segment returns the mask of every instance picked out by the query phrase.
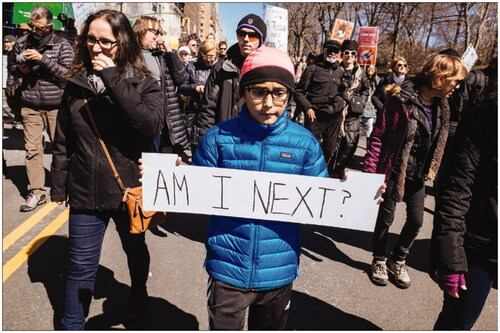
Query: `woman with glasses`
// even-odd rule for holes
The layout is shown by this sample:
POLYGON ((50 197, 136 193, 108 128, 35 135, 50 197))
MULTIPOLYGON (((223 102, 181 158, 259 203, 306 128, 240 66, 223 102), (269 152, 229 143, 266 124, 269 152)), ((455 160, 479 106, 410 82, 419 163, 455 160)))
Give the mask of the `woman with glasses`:
POLYGON ((202 108, 201 99, 205 89, 205 84, 213 66, 218 60, 218 56, 219 50, 217 46, 214 42, 206 41, 201 44, 198 58, 195 61, 189 62, 186 68, 189 78, 187 83, 180 86, 178 91, 181 95, 186 97, 186 102, 184 110, 186 119, 185 125, 189 141, 193 155, 199 140, 199 135, 198 130, 195 125, 197 116, 202 108))
POLYGON ((341 137, 337 154, 337 158, 335 162, 334 177, 343 178, 346 169, 350 163, 356 150, 359 139, 361 126, 361 116, 369 95, 369 87, 367 78, 364 70, 357 62, 357 55, 358 43, 352 40, 345 40, 341 46, 342 67, 344 71, 342 78, 342 89, 346 103, 343 112, 343 123, 341 126, 341 137))
POLYGON ((372 97, 372 101, 376 108, 378 113, 381 110, 386 99, 387 92, 385 90, 386 87, 394 83, 401 86, 404 81, 409 79, 408 75, 409 69, 408 63, 402 56, 397 56, 392 60, 389 73, 385 76, 377 87, 372 97))
POLYGON ((363 172, 384 174, 387 187, 380 206, 372 241, 373 260, 369 274, 372 281, 378 285, 387 285, 389 272, 394 276, 395 282, 400 288, 408 288, 411 283, 406 264, 406 259, 423 223, 425 191, 425 181, 434 179, 442 158, 447 136, 450 111, 447 99, 458 86, 458 81, 465 78, 467 70, 458 57, 431 53, 425 60, 420 73, 415 78, 405 81, 401 87, 395 83, 388 87, 390 94, 377 118, 365 157, 363 172), (406 221, 388 260, 386 250, 389 229, 394 219, 396 203, 406 201, 406 221))
POLYGON ((129 234, 130 225, 128 213, 122 199, 123 195, 99 141, 101 136, 125 188, 140 186, 137 164, 142 152, 151 151, 151 141, 160 133, 163 123, 163 97, 158 84, 144 64, 141 48, 126 16, 120 12, 109 10, 101 10, 89 16, 82 27, 77 46, 75 59, 67 75, 67 82, 58 116, 53 151, 51 200, 61 204, 68 203, 70 207, 69 226, 69 244, 71 264, 68 276, 64 314, 62 324, 64 330, 83 330, 91 302, 104 236, 109 220, 113 219, 126 255, 131 279, 131 293, 128 313, 125 318, 125 324, 135 323, 141 317, 148 296, 146 287, 150 258, 144 234, 129 234))
POLYGON ((167 153, 174 153, 181 155, 188 145, 183 116, 176 91, 179 86, 187 82, 188 76, 183 65, 175 51, 171 49, 169 40, 162 37, 162 29, 159 21, 155 18, 146 16, 142 16, 136 20, 133 29, 136 34, 137 40, 142 48, 142 53, 147 67, 159 84, 165 97, 164 122, 164 127, 162 130, 161 137, 155 140, 155 147, 157 151, 167 153))

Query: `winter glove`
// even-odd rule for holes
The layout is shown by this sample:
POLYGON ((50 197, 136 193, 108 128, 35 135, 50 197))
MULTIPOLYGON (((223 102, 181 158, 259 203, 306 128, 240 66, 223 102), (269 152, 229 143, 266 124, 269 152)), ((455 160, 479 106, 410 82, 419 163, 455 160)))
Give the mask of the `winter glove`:
POLYGON ((440 289, 446 292, 452 296, 452 297, 459 298, 458 291, 459 286, 463 290, 467 290, 466 286, 466 282, 463 274, 446 274, 438 272, 437 275, 437 281, 440 289))

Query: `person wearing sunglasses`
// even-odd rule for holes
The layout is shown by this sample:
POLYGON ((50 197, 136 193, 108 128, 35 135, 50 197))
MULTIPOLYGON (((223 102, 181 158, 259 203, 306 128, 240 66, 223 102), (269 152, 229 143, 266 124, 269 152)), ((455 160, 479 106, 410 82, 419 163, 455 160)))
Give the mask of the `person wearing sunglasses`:
POLYGON ((238 42, 232 46, 227 50, 227 59, 223 62, 217 62, 214 66, 207 80, 204 93, 202 97, 202 109, 197 120, 196 125, 202 135, 214 125, 222 121, 233 118, 239 114, 241 105, 238 87, 240 70, 247 56, 252 52, 260 47, 264 42, 266 37, 267 29, 266 25, 260 17, 254 14, 249 14, 242 18, 239 22, 236 29, 237 38, 238 42))
POLYGON ((301 79, 297 85, 295 94, 296 110, 302 110, 305 114, 305 127, 312 132, 321 144, 328 169, 329 174, 333 177, 334 157, 337 149, 342 117, 342 110, 345 104, 341 89, 342 70, 339 61, 340 50, 341 46, 339 42, 334 40, 327 40, 323 46, 323 53, 317 57, 315 63, 307 66, 302 75, 301 79))
POLYGON ((162 29, 159 21, 155 18, 147 16, 143 16, 138 18, 134 24, 133 29, 142 48, 142 52, 147 68, 152 72, 153 76, 159 84, 165 97, 164 119, 165 123, 160 137, 155 139, 155 149, 159 152, 182 154, 184 150, 188 148, 188 143, 184 125, 182 113, 177 94, 178 87, 188 81, 188 75, 183 64, 175 51, 171 49, 169 40, 162 37, 162 29))
POLYGON ((226 42, 225 41, 221 41, 218 46, 219 48, 219 59, 223 59, 223 60, 227 59, 227 47, 228 47, 226 42))
POLYGON ((194 39, 190 39, 187 43, 186 45, 191 51, 192 58, 196 58, 198 54, 198 44, 199 44, 198 40, 194 39))
POLYGON ((383 78, 372 96, 372 101, 376 108, 378 113, 381 110, 386 99, 385 88, 390 85, 394 83, 400 86, 402 85, 404 81, 409 79, 408 73, 409 67, 406 59, 400 56, 396 56, 391 62, 390 69, 389 73, 383 78))
POLYGON ((341 51, 342 62, 341 66, 343 70, 342 83, 342 89, 346 104, 343 111, 343 126, 341 129, 341 137, 339 145, 334 173, 335 177, 343 177, 346 169, 351 163, 359 141, 361 125, 361 117, 365 106, 369 96, 369 86, 366 74, 362 67, 357 64, 357 55, 358 43, 353 40, 346 40, 342 42, 341 51))
POLYGON ((8 55, 8 72, 16 79, 21 79, 23 83, 16 91, 20 98, 20 103, 26 154, 25 162, 28 181, 28 194, 25 202, 21 205, 20 210, 25 212, 34 210, 37 206, 46 203, 45 172, 43 160, 44 140, 43 129, 45 128, 52 142, 54 138, 57 115, 63 93, 61 76, 68 70, 73 60, 74 55, 73 48, 66 38, 56 35, 53 30, 53 14, 49 9, 43 6, 37 6, 30 12, 30 22, 31 32, 18 38, 12 50, 8 55))
POLYGON ((458 57, 434 53, 428 56, 424 61, 421 72, 414 78, 407 80, 400 86, 395 83, 388 87, 389 95, 377 118, 364 159, 363 172, 384 174, 387 188, 380 206, 372 239, 372 253, 373 257, 369 276, 374 284, 383 286, 388 284, 388 273, 394 276, 395 284, 401 288, 409 288, 411 283, 406 264, 406 259, 423 223, 424 218, 425 182, 434 180, 442 159, 448 132, 450 110, 447 98, 459 87, 458 82, 466 77, 467 69, 458 57), (389 256, 387 252, 389 229, 394 220, 397 202, 406 202, 406 221, 389 256))
MULTIPOLYGON (((300 224, 223 216, 212 216, 206 232, 205 243, 207 253, 204 266, 209 276, 207 295, 209 326, 210 330, 243 330, 248 309, 248 330, 285 330, 293 283, 298 276, 300 251, 300 224)), ((328 177, 321 147, 311 132, 288 119, 286 107, 294 88, 294 66, 286 53, 276 48, 262 47, 247 55, 241 71, 239 92, 243 102, 240 114, 236 117, 218 124, 205 133, 193 158, 193 165, 211 167, 285 173, 321 177, 328 177)))
POLYGON ((186 65, 186 70, 188 74, 189 78, 187 82, 179 87, 178 92, 184 102, 183 108, 186 130, 193 155, 199 142, 199 135, 198 130, 195 125, 196 119, 202 108, 201 99, 205 89, 205 84, 212 68, 216 64, 218 60, 219 49, 216 43, 210 41, 206 41, 201 44, 198 58, 186 65))

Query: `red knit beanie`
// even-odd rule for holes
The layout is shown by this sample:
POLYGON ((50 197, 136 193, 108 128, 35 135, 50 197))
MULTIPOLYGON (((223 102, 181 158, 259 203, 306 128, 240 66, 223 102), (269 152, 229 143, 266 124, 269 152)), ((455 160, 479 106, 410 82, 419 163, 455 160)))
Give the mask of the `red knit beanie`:
POLYGON ((288 54, 276 48, 262 46, 251 53, 247 56, 242 67, 240 77, 240 96, 243 96, 244 87, 253 84, 265 82, 276 82, 282 84, 290 91, 294 91, 295 81, 294 67, 288 54))

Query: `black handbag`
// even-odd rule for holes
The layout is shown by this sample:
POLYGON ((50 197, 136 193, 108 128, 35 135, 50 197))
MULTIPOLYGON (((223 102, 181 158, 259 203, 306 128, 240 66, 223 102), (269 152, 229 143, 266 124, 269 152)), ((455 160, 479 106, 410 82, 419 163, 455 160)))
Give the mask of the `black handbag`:
POLYGON ((350 107, 350 111, 357 114, 362 114, 364 110, 365 104, 364 97, 362 96, 353 95, 351 98, 349 105, 350 107))

